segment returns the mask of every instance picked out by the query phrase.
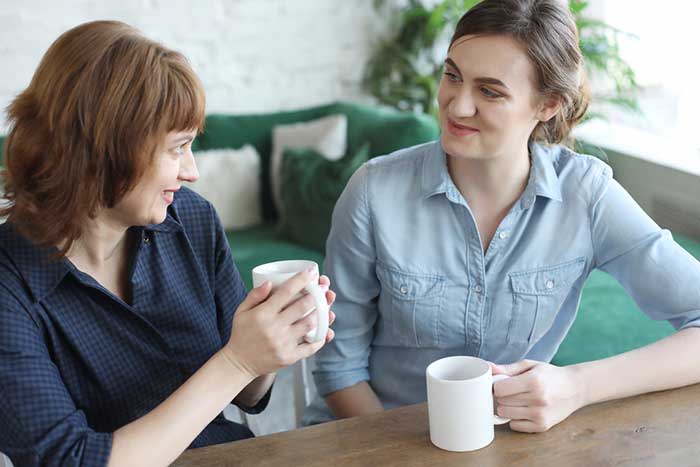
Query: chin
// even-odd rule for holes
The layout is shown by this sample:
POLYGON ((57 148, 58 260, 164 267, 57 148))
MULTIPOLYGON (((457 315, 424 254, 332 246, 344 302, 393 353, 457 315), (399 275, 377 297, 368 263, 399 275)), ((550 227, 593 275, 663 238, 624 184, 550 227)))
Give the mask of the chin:
POLYGON ((441 137, 441 144, 445 153, 451 156, 464 159, 484 159, 483 153, 476 141, 467 139, 468 140, 459 140, 454 137, 443 133, 441 137))
POLYGON ((164 222, 167 216, 167 210, 159 215, 156 215, 152 216, 150 224, 160 224, 164 222))
POLYGON ((144 215, 139 217, 137 225, 143 226, 150 225, 162 224, 165 220, 167 215, 167 211, 162 212, 154 212, 144 213, 144 215))

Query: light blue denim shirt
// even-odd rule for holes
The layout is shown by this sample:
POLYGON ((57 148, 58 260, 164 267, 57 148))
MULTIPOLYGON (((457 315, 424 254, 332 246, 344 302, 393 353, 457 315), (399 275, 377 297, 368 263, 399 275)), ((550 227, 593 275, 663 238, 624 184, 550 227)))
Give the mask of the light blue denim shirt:
MULTIPOLYGON (((700 263, 674 242, 669 232, 659 228, 613 178, 611 168, 596 158, 578 154, 561 147, 532 146, 531 170, 526 189, 499 226, 485 254, 474 217, 448 173, 445 153, 436 141, 370 160, 355 173, 336 205, 327 246, 325 270, 337 291, 335 339, 317 354, 314 378, 321 396, 368 380, 385 408, 426 401, 425 370, 430 361, 455 354, 476 356, 501 364, 526 358, 549 362, 575 319, 584 281, 595 267, 613 275, 651 318, 667 320, 677 329, 700 325, 700 263)), ((307 424, 328 419, 330 413, 319 398, 305 415, 307 424)))

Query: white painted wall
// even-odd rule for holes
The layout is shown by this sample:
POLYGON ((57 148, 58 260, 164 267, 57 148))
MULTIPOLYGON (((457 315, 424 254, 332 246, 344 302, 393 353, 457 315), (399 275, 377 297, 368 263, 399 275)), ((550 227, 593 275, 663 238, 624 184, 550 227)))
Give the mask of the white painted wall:
MULTIPOLYGON (((27 86, 44 52, 62 32, 83 22, 99 19, 116 19, 136 26, 149 36, 186 55, 204 83, 208 100, 208 112, 263 112, 304 107, 340 99, 353 100, 368 100, 360 85, 365 64, 373 48, 388 30, 387 21, 377 16, 370 0, 80 0, 0 0, 0 106, 4 109, 13 97, 27 86)), ((0 133, 6 133, 4 114, 0 120, 0 133)))

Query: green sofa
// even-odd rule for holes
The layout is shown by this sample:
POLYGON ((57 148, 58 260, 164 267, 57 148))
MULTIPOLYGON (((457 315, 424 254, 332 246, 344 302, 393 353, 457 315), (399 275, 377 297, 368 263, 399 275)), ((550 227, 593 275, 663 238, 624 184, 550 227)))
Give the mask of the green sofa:
MULTIPOLYGON (((255 265, 282 259, 311 259, 322 265, 324 252, 299 245, 285 237, 277 227, 277 215, 270 196, 269 163, 272 129, 274 125, 302 122, 337 113, 346 114, 348 121, 348 153, 352 153, 369 141, 370 157, 386 154, 395 150, 435 139, 440 131, 432 118, 359 104, 339 102, 297 111, 249 115, 211 115, 207 117, 205 131, 195 141, 193 149, 238 148, 247 143, 255 146, 262 159, 262 180, 264 223, 253 228, 227 233, 234 258, 247 286, 251 287, 250 271, 255 265)), ((564 365, 607 357, 653 342, 673 332, 673 328, 666 322, 653 321, 644 315, 622 288, 611 276, 595 270, 585 285, 578 316, 565 340, 553 360, 553 364, 564 365)), ((700 243, 677 235, 677 241, 695 257, 700 259, 700 243)))
POLYGON ((331 104, 293 111, 253 115, 211 115, 207 118, 204 132, 196 139, 193 151, 228 147, 238 148, 246 144, 252 144, 261 156, 263 177, 261 183, 264 224, 247 230, 230 232, 228 236, 235 261, 249 289, 252 283, 250 272, 254 266, 267 262, 286 259, 309 259, 323 264, 323 252, 300 245, 286 238, 277 229, 277 215, 271 197, 269 172, 272 128, 277 125, 303 122, 334 114, 344 114, 347 118, 347 153, 352 154, 367 142, 370 146, 370 156, 386 154, 401 148, 433 140, 438 136, 440 130, 432 118, 420 115, 353 103, 338 102, 331 104))

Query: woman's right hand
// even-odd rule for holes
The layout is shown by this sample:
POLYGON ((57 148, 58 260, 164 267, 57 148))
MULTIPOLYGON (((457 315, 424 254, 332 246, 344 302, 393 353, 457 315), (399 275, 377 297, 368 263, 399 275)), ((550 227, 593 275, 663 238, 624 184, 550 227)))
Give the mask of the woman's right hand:
POLYGON ((237 309, 234 315, 231 337, 222 351, 235 366, 253 378, 274 372, 303 358, 313 355, 325 344, 324 340, 312 343, 304 342, 304 336, 316 326, 315 312, 303 317, 314 305, 313 297, 308 294, 290 304, 291 299, 305 288, 310 282, 319 280, 316 271, 303 271, 294 276, 271 293, 271 285, 269 281, 251 291, 237 309))

